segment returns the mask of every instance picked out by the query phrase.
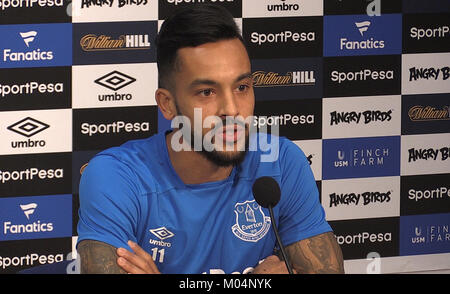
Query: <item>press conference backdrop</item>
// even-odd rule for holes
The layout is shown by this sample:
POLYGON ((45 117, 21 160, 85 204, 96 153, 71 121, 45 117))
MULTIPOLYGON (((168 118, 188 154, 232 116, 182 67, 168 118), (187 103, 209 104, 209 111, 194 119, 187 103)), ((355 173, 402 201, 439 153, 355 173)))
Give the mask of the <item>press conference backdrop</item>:
POLYGON ((177 7, 214 3, 228 8, 242 29, 254 70, 256 103, 255 111, 260 126, 279 124, 281 135, 289 138, 302 148, 310 163, 321 195, 321 202, 343 252, 347 273, 379 272, 383 273, 450 269, 450 263, 450 38, 450 1, 287 0, 42 0, 0 0, 0 273, 10 273, 63 261, 73 252, 77 234, 78 187, 81 167, 99 151, 132 139, 145 138, 170 127, 158 111, 154 97, 157 86, 156 52, 154 38, 163 20, 177 7))

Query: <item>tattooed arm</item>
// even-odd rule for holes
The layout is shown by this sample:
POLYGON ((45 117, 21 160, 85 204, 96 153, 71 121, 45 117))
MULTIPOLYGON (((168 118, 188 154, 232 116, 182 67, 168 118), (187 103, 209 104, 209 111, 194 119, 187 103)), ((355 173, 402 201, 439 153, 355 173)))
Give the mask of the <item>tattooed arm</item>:
MULTIPOLYGON (((340 274, 344 274, 343 258, 341 250, 332 231, 318 235, 296 242, 286 247, 286 252, 294 270, 298 273, 318 273, 329 274, 333 273, 340 274)), ((279 258, 282 259, 280 251, 279 258)))
POLYGON ((139 274, 158 274, 160 273, 151 256, 135 242, 127 241, 132 251, 130 251, 124 248, 117 248, 108 244, 99 241, 89 240, 84 240, 79 243, 77 250, 80 255, 81 261, 81 274, 124 274, 128 273, 139 274))
POLYGON ((77 251, 80 255, 81 260, 81 274, 127 274, 117 263, 117 259, 118 257, 116 253, 117 249, 113 246, 102 242, 91 240, 83 240, 78 244, 77 251))

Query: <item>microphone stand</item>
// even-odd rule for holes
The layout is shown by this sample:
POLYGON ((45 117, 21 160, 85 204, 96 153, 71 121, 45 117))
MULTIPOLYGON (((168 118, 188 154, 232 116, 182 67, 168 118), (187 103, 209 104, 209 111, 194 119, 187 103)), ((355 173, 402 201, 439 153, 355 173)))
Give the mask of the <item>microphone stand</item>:
POLYGON ((288 260, 287 253, 286 255, 285 249, 282 243, 275 223, 275 219, 272 205, 269 205, 268 207, 270 215, 270 217, 272 221, 272 227, 275 233, 276 239, 278 243, 284 260, 289 274, 293 274, 292 268, 288 260))

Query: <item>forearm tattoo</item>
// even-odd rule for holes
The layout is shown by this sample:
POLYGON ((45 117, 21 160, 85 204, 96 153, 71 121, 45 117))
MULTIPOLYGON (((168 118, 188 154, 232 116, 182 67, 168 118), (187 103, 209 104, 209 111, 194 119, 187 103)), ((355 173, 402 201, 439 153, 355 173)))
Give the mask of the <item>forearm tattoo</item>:
POLYGON ((125 274, 126 272, 119 267, 117 263, 117 256, 115 247, 105 243, 97 241, 91 240, 82 240, 78 246, 77 251, 80 255, 81 270, 81 274, 125 274))
POLYGON ((341 250, 332 232, 328 232, 297 242, 286 247, 286 251, 292 265, 292 266, 298 274, 304 273, 343 274, 344 272, 343 258, 341 250))

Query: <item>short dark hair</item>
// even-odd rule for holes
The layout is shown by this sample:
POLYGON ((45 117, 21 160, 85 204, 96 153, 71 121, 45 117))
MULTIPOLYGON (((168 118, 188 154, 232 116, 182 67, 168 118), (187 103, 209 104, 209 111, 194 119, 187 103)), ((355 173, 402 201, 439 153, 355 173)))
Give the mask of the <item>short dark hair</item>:
POLYGON ((171 75, 176 68, 177 51, 182 48, 189 47, 195 47, 203 44, 217 41, 237 38, 244 42, 239 29, 236 24, 230 12, 219 5, 206 4, 204 5, 196 5, 179 9, 172 15, 164 21, 156 38, 157 54, 157 62, 159 77, 159 86, 168 89, 172 86, 170 81, 171 75))

